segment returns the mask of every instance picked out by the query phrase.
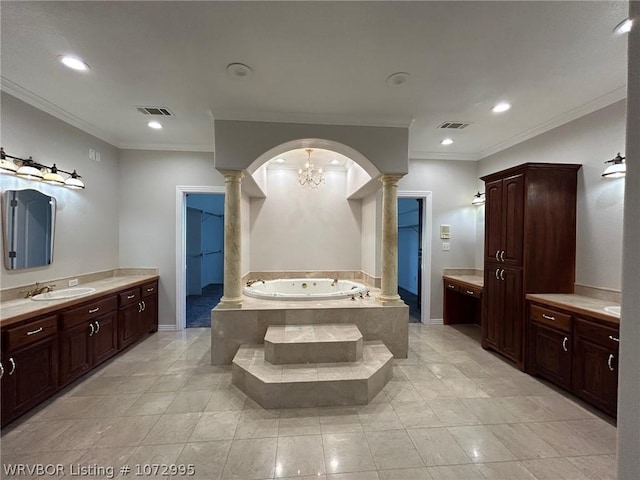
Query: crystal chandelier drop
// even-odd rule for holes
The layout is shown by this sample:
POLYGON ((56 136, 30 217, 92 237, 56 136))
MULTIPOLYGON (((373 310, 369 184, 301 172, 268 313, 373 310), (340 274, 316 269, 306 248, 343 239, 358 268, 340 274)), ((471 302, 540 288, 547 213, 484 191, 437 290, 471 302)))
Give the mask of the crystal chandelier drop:
POLYGON ((315 169, 313 163, 310 162, 310 156, 313 150, 314 149, 305 149, 308 154, 308 158, 303 169, 298 169, 298 182, 301 186, 314 189, 316 188, 325 181, 322 169, 315 169))

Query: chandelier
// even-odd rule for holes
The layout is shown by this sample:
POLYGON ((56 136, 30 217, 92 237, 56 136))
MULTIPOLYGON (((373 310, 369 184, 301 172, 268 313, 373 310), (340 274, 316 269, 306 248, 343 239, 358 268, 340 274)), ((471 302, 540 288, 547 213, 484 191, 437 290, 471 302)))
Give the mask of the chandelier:
POLYGON ((301 186, 314 189, 316 188, 325 181, 322 169, 315 169, 313 163, 310 162, 310 156, 313 150, 314 149, 305 149, 308 155, 308 158, 303 169, 298 169, 298 182, 301 186))

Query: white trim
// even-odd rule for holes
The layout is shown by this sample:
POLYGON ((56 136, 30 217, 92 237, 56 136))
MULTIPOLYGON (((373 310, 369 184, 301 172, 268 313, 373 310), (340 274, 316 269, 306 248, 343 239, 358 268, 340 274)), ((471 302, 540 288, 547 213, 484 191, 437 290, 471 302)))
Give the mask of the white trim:
POLYGON ((482 158, 480 154, 476 153, 450 153, 436 152, 414 151, 409 151, 409 159, 439 160, 464 161, 477 161, 482 158))
POLYGON ((421 293, 421 324, 434 324, 434 320, 430 319, 431 297, 431 277, 432 255, 432 191, 419 191, 399 190, 397 194, 397 198, 420 198, 424 199, 422 225, 423 225, 422 238, 422 263, 421 268, 422 272, 421 293))
POLYGON ((431 325, 444 325, 443 319, 441 318, 437 319, 433 319, 429 320, 428 324, 431 325))
POLYGON ((126 143, 118 144, 118 148, 123 149, 135 150, 168 151, 200 152, 210 153, 214 152, 214 145, 182 144, 148 144, 126 143))
POLYGON ((176 185, 176 190, 176 300, 176 319, 175 330, 183 330, 186 325, 186 234, 186 195, 189 193, 200 193, 225 194, 225 187, 176 185))
POLYGON ((175 325, 164 325, 160 324, 162 325, 158 325, 158 332, 170 332, 177 331, 177 329, 175 325))

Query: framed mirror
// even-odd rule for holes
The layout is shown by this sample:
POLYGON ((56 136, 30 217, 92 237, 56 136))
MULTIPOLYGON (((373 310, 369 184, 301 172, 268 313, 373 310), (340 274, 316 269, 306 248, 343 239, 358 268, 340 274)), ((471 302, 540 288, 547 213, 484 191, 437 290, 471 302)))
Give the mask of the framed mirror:
POLYGON ((54 234, 56 207, 56 199, 35 190, 29 189, 25 190, 7 190, 2 195, 2 217, 4 256, 4 266, 10 270, 32 268, 51 264, 53 259, 54 234))

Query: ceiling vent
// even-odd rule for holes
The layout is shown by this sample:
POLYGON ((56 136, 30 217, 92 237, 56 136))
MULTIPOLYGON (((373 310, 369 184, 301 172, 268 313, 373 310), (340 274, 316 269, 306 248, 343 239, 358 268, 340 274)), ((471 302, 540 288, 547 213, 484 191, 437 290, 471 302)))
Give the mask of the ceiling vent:
POLYGON ((450 121, 448 122, 444 122, 436 128, 441 129, 453 129, 460 130, 465 128, 469 126, 470 124, 471 123, 459 122, 454 122, 450 121))
POLYGON ((164 107, 150 106, 136 106, 137 110, 142 113, 146 115, 163 116, 174 116, 172 112, 168 108, 164 107))

